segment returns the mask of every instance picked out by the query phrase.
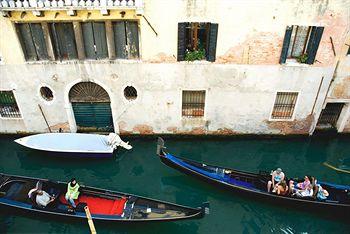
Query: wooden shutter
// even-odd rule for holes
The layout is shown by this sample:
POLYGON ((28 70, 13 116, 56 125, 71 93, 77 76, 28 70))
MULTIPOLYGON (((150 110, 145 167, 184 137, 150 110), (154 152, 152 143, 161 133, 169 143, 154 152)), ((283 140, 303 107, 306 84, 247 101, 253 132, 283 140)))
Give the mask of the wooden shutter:
POLYGON ((77 54, 75 42, 74 32, 72 23, 52 23, 51 27, 53 38, 55 48, 55 52, 57 56, 60 60, 75 59, 77 59, 77 54))
POLYGON ((35 47, 32 38, 32 36, 29 24, 25 23, 23 24, 17 24, 17 30, 18 34, 21 44, 24 55, 26 60, 29 61, 37 60, 37 57, 35 47))
POLYGON ((35 47, 38 60, 48 60, 48 56, 45 39, 44 36, 41 24, 39 23, 33 23, 29 25, 31 26, 30 27, 32 35, 33 42, 35 47))
POLYGON ((187 23, 178 23, 178 46, 177 61, 183 61, 185 59, 186 45, 186 29, 187 23))
POLYGON ((217 40, 218 28, 218 24, 215 24, 211 23, 210 26, 209 35, 209 39, 207 49, 207 60, 213 62, 215 61, 216 57, 216 52, 217 40))
POLYGON ((282 64, 286 62, 287 54, 288 54, 288 50, 290 43, 291 36, 293 28, 293 26, 287 26, 285 34, 283 43, 282 50, 280 58, 280 64, 282 64))
POLYGON ((131 58, 138 58, 139 56, 139 47, 138 28, 138 23, 135 21, 127 21, 125 22, 126 28, 126 34, 128 49, 128 57, 131 58))
POLYGON ((82 24, 82 28, 84 45, 84 49, 86 57, 86 58, 91 59, 96 59, 94 43, 94 38, 92 24, 91 22, 85 22, 83 23, 82 24))
POLYGON ((106 34, 105 23, 103 22, 94 22, 93 25, 94 40, 96 48, 96 57, 97 59, 101 59, 108 58, 108 51, 107 47, 106 34))
POLYGON ((313 64, 315 59, 316 55, 319 45, 321 38, 323 33, 324 27, 312 27, 311 34, 310 32, 310 37, 307 48, 306 52, 308 56, 308 58, 306 62, 308 64, 313 64))
POLYGON ((127 43, 126 43, 125 24, 125 22, 123 21, 115 21, 117 22, 113 22, 113 29, 115 46, 116 56, 117 58, 121 58, 123 59, 127 58, 127 54, 126 47, 127 43))

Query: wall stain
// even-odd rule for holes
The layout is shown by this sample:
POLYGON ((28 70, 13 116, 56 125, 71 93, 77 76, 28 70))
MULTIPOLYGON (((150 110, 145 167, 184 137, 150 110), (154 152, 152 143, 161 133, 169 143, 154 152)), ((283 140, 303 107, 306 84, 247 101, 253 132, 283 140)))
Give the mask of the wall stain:
POLYGON ((144 124, 139 124, 135 126, 134 125, 132 132, 134 133, 138 133, 143 135, 154 134, 153 129, 151 126, 144 124))
POLYGON ((264 121, 268 126, 271 130, 278 130, 280 135, 281 134, 308 134, 312 123, 313 121, 313 115, 308 115, 306 118, 298 120, 288 121, 272 121, 266 120, 264 121))

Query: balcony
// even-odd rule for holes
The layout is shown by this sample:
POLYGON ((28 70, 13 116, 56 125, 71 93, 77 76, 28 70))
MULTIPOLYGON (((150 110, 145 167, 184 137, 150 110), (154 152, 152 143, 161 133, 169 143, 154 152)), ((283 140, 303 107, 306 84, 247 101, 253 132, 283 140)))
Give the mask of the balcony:
POLYGON ((43 11, 58 11, 64 10, 70 13, 79 10, 100 10, 102 14, 107 14, 109 10, 117 9, 118 10, 135 10, 138 15, 143 15, 143 0, 2 0, 0 3, 0 10, 5 17, 12 11, 33 11, 35 15, 39 14, 43 11))

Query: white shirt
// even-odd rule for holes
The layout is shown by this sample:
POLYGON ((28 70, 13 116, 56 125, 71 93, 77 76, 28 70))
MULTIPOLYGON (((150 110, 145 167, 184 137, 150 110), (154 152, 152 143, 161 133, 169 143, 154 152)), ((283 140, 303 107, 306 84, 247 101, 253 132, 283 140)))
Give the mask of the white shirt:
POLYGON ((313 190, 311 189, 309 190, 307 189, 304 190, 299 193, 304 197, 308 197, 313 195, 313 190))
POLYGON ((42 191, 43 193, 42 195, 38 194, 37 193, 36 199, 36 203, 39 205, 46 207, 49 202, 50 202, 51 198, 49 194, 44 191, 42 191))

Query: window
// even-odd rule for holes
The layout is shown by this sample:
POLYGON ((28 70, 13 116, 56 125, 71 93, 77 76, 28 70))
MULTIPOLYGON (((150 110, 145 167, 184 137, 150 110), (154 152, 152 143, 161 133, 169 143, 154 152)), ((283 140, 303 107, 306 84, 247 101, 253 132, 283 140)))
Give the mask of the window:
POLYGON ((124 95, 127 100, 133 100, 137 98, 137 90, 132 86, 127 86, 124 90, 124 95))
POLYGON ((21 118, 21 115, 15 99, 14 95, 12 91, 0 91, 0 116, 4 118, 21 118))
POLYGON ((43 99, 47 101, 49 101, 53 100, 53 93, 51 89, 48 87, 44 86, 40 88, 40 93, 43 99))
POLYGON ((204 116, 205 96, 205 91, 183 91, 182 94, 182 116, 187 117, 200 117, 204 116))
POLYGON ((138 27, 138 23, 135 21, 115 21, 112 25, 113 28, 114 38, 116 57, 119 58, 124 59, 128 59, 139 58, 139 42, 138 27))
POLYGON ((336 127, 337 122, 340 115, 344 106, 344 103, 327 103, 325 109, 323 109, 320 115, 317 125, 324 125, 329 124, 333 127, 336 127))
POLYGON ((299 26, 293 25, 295 26, 288 26, 285 33, 280 61, 280 63, 285 63, 286 59, 293 58, 297 60, 298 62, 303 63, 312 64, 314 63, 318 47, 323 33, 324 27, 319 27, 311 26, 313 27, 305 26, 299 26))
POLYGON ((84 46, 86 58, 93 59, 101 59, 108 58, 108 51, 107 47, 106 34, 105 23, 103 22, 85 22, 87 23, 82 23, 82 32, 83 34, 84 46))
POLYGON ((77 59, 77 52, 74 33, 73 27, 72 23, 50 23, 50 31, 54 49, 55 57, 58 60, 66 60, 77 59))
POLYGON ((203 23, 194 22, 190 23, 178 23, 178 61, 182 61, 186 60, 189 61, 206 59, 207 60, 213 62, 215 61, 216 53, 216 48, 218 28, 218 24, 208 23, 203 23))
POLYGON ((347 55, 350 55, 350 45, 347 52, 347 55))
POLYGON ((273 109, 271 118, 274 119, 290 119, 292 118, 295 107, 296 101, 297 101, 298 93, 296 92, 277 92, 275 103, 273 109))
POLYGON ((26 61, 48 60, 48 56, 45 39, 44 36, 41 24, 39 23, 23 23, 19 24, 16 24, 17 33, 21 44, 22 48, 26 61))

